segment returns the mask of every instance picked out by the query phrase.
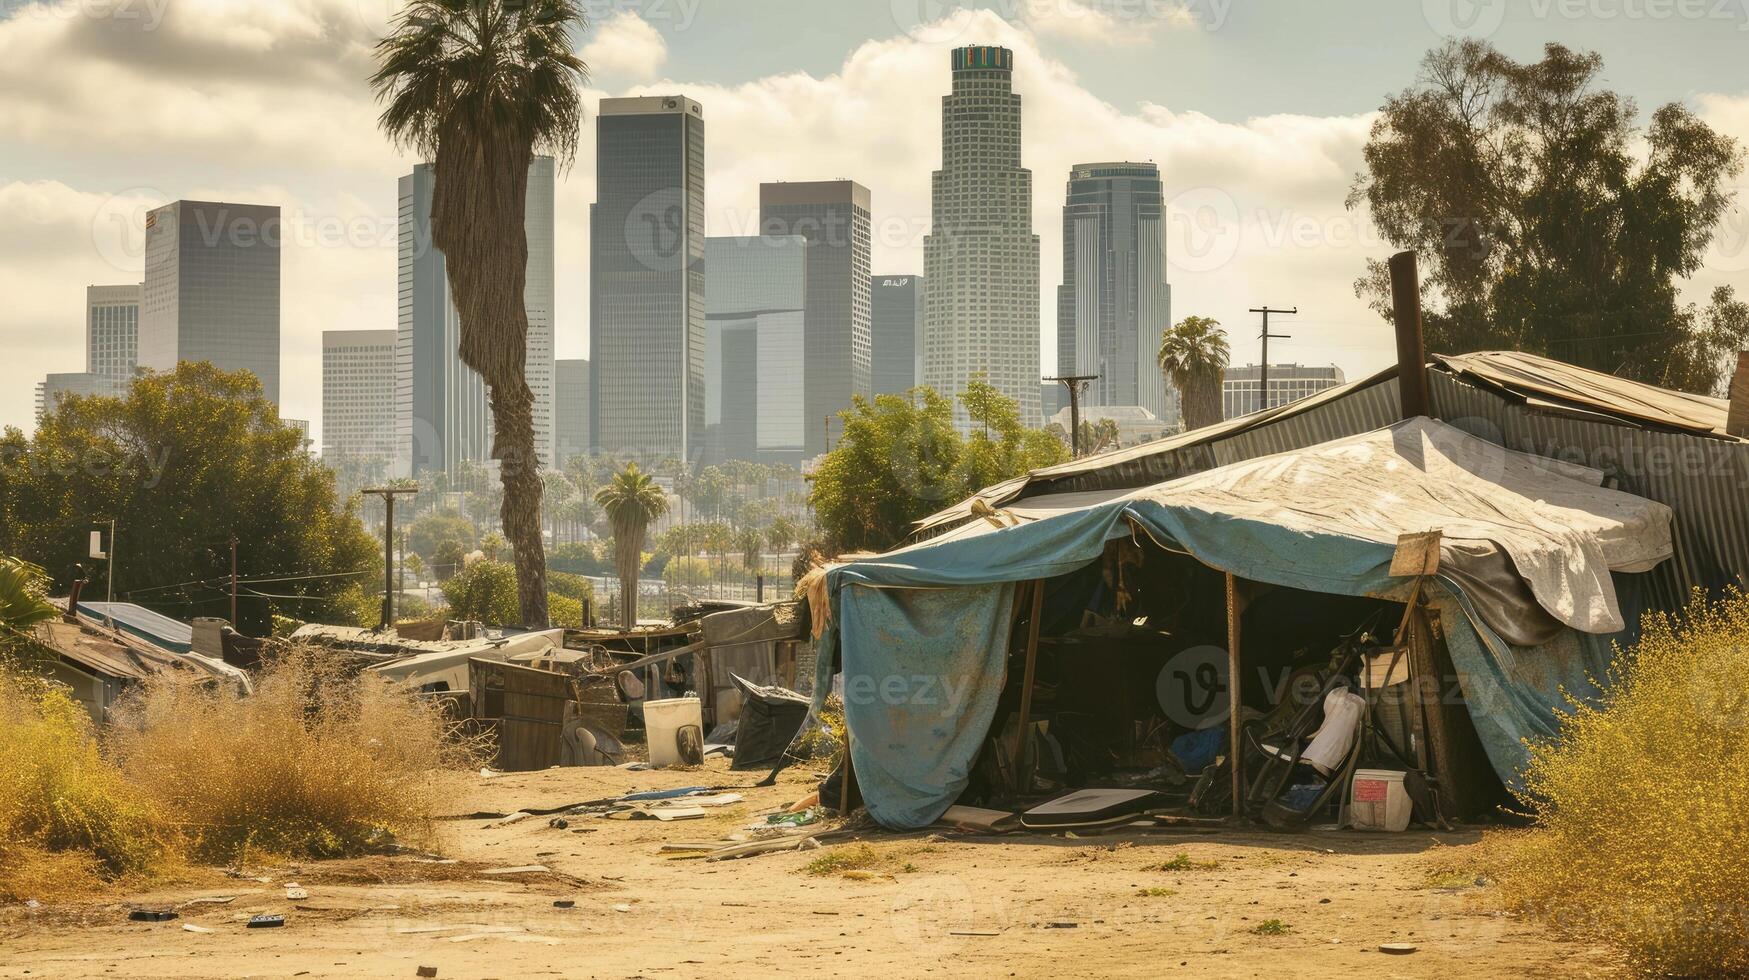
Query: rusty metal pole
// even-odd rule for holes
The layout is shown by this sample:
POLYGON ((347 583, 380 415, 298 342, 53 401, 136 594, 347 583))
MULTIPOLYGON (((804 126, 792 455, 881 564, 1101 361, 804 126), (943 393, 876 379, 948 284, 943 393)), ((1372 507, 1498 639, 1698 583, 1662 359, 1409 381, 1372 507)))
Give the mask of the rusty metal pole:
POLYGON ((1417 259, 1414 251, 1404 251, 1391 256, 1388 262, 1392 295, 1392 314, 1395 327, 1399 369, 1398 378, 1402 414, 1404 418, 1430 416, 1431 411, 1426 372, 1426 355, 1423 336, 1417 259))

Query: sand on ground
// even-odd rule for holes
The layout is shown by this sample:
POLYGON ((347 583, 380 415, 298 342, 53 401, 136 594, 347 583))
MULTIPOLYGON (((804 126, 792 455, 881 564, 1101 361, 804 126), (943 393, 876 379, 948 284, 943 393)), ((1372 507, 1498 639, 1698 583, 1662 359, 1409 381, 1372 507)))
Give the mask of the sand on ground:
POLYGON ((1534 923, 1498 912, 1486 886, 1429 874, 1444 849, 1475 842, 1477 832, 1399 834, 1115 831, 1086 836, 863 831, 849 842, 729 861, 675 860, 657 854, 664 843, 720 840, 811 790, 818 774, 787 771, 772 788, 751 786, 763 774, 733 772, 717 760, 699 770, 556 769, 535 773, 455 776, 441 832, 444 863, 408 855, 250 867, 234 875, 201 869, 172 886, 68 902, 0 907, 0 977, 416 977, 420 967, 435 967, 439 978, 852 976, 901 977, 1395 977, 1616 976, 1621 963, 1605 949, 1561 940, 1534 923), (542 816, 505 824, 464 814, 550 807, 639 791, 694 785, 732 788, 746 800, 685 822, 628 821, 578 815, 561 829, 542 816), (159 924, 128 921, 135 907, 176 908, 180 918, 159 924), (259 912, 285 915, 282 929, 246 929, 243 922, 259 912), (1379 952, 1385 943, 1413 944, 1407 956, 1379 952), (287 898, 287 882, 295 882, 309 897, 287 898), (490 874, 532 864, 548 870, 490 874))

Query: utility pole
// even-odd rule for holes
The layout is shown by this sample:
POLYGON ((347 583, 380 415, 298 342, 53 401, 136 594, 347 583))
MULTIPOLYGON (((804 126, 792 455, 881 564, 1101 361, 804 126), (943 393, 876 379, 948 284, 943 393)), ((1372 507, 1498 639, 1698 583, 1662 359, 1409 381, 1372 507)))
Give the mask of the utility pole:
POLYGON ((1063 383, 1068 391, 1071 413, 1071 436, 1072 458, 1080 458, 1080 443, 1081 435, 1079 429, 1080 421, 1079 398, 1087 383, 1099 379, 1100 375, 1078 375, 1074 376, 1048 377, 1042 380, 1063 383))
POLYGON ((231 563, 230 586, 230 623, 233 629, 238 629, 238 616, 237 612, 238 596, 238 538, 233 532, 229 539, 231 563))
POLYGON ((393 602, 396 589, 394 554, 394 512, 395 496, 399 494, 415 494, 419 491, 416 483, 401 486, 364 489, 362 493, 383 496, 385 503, 384 548, 385 570, 385 593, 383 599, 381 630, 385 631, 393 628, 393 602))
POLYGON ((1281 334, 1270 334, 1269 329, 1269 318, 1270 314, 1290 315, 1297 314, 1297 306, 1289 309, 1274 309, 1267 306, 1260 308, 1252 308, 1249 312, 1262 314, 1260 383, 1259 411, 1269 409, 1268 373, 1269 367, 1268 344, 1270 339, 1288 339, 1291 335, 1281 334))

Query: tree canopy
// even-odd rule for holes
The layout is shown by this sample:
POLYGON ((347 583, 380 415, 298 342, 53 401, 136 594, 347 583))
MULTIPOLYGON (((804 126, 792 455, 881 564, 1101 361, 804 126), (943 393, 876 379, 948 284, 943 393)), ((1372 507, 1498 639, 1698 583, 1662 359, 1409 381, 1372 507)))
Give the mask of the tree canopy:
POLYGON ((965 498, 987 485, 1068 459, 1067 447, 1048 433, 1023 427, 1013 401, 977 377, 960 397, 971 424, 971 433, 963 436, 955 427, 952 402, 927 387, 914 388, 908 395, 878 395, 871 401, 857 395, 850 410, 843 412, 844 432, 837 445, 823 457, 814 479, 810 500, 827 549, 835 553, 889 548, 903 538, 912 522, 965 498))
POLYGON ((333 473, 304 451, 300 432, 282 422, 249 372, 226 373, 202 361, 138 379, 124 397, 66 397, 42 416, 32 437, 9 427, 0 438, 0 551, 38 563, 63 590, 83 566, 98 579, 107 571, 100 560, 88 558, 88 533, 116 520, 114 586, 117 600, 133 601, 183 620, 198 615, 228 616, 229 538, 236 534, 240 577, 239 629, 264 636, 275 612, 300 620, 350 621, 344 593, 348 586, 370 588, 381 575, 380 546, 367 535, 352 506, 338 504, 333 473))
MULTIPOLYGON (((1350 208, 1365 204, 1386 241, 1421 254, 1424 279, 1423 315, 1429 349, 1452 354, 1484 349, 1524 350, 1658 385, 1707 392, 1720 387, 1722 355, 1741 346, 1749 332, 1749 310, 1727 286, 1716 289, 1706 310, 1680 303, 1677 281, 1695 272, 1731 199, 1730 182, 1742 170, 1742 150, 1678 103, 1659 107, 1641 129, 1634 100, 1600 87, 1601 57, 1549 43, 1540 62, 1516 63, 1483 41, 1453 41, 1427 54, 1414 85, 1385 101, 1364 151, 1366 166, 1349 195, 1350 208)), ((1373 260, 1355 292, 1388 317, 1390 298, 1388 270, 1373 260)))

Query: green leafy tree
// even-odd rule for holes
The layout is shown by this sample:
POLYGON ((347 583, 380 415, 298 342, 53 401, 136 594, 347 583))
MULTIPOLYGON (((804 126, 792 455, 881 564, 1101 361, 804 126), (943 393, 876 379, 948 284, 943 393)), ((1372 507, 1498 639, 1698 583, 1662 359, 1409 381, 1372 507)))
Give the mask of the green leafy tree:
POLYGON ((1029 429, 1021 424, 1017 405, 977 373, 970 378, 960 397, 971 423, 971 434, 965 438, 955 470, 955 477, 966 495, 984 487, 1036 468, 1065 461, 1069 457, 1061 442, 1042 429, 1029 429))
POLYGON ((428 562, 433 562, 439 548, 447 541, 456 541, 464 554, 478 545, 479 533, 475 525, 463 515, 452 509, 428 511, 410 523, 407 529, 407 546, 428 562))
MULTIPOLYGON (((1599 55, 1546 44, 1541 62, 1517 63, 1481 40, 1453 41, 1427 54, 1415 84, 1384 102, 1364 150, 1366 165, 1347 198, 1350 208, 1365 205, 1387 241, 1421 256, 1424 325, 1429 349, 1453 354, 1484 349, 1524 350, 1658 385, 1697 391, 1715 391, 1722 381, 1721 356, 1742 346, 1749 316, 1729 289, 1716 290, 1707 311, 1679 303, 1678 280, 1695 272, 1731 199, 1730 182, 1742 170, 1742 150, 1678 103, 1659 107, 1641 129, 1634 100, 1600 86, 1604 66, 1599 55)), ((1391 285, 1384 263, 1371 260, 1355 292, 1388 317, 1391 285)))
POLYGON ((455 619, 477 621, 493 625, 514 624, 520 614, 515 567, 508 562, 486 559, 477 559, 468 563, 441 587, 455 619))
POLYGON ((528 324, 524 293, 528 248, 524 232, 528 170, 537 147, 569 163, 575 153, 582 116, 580 91, 587 69, 573 51, 573 37, 586 27, 582 5, 574 0, 411 0, 376 49, 378 69, 370 81, 383 106, 380 127, 399 145, 433 161, 435 176, 431 218, 433 244, 444 253, 452 295, 461 321, 459 356, 486 381, 494 426, 493 449, 504 491, 500 522, 515 552, 521 626, 546 627, 548 615, 540 508, 543 488, 534 434, 534 401, 525 374, 528 324))
POLYGON ((432 570, 439 580, 446 580, 459 571, 466 556, 470 549, 464 546, 458 539, 446 538, 436 546, 430 560, 432 570))
POLYGON ((668 501, 660 486, 634 463, 630 463, 596 492, 595 499, 612 524, 616 567, 621 585, 620 613, 623 625, 628 628, 635 627, 639 570, 642 563, 642 550, 648 525, 667 512, 668 501))
POLYGON ((828 553, 886 549, 903 539, 911 523, 990 484, 1067 459, 1066 448, 1046 432, 1022 427, 1015 404, 978 378, 968 386, 964 402, 974 433, 965 438, 955 429, 952 403, 927 387, 914 388, 908 396, 879 395, 872 402, 857 396, 851 409, 843 413, 844 431, 834 448, 822 458, 809 499, 823 540, 809 545, 828 553))
POLYGON ((266 636, 276 612, 304 621, 348 622, 347 609, 334 600, 349 582, 381 582, 381 545, 368 535, 351 505, 338 504, 333 473, 303 450, 301 434, 282 423, 252 374, 222 372, 205 361, 137 379, 124 397, 69 397, 41 417, 31 438, 11 428, 0 439, 0 552, 30 559, 48 570, 58 587, 65 588, 82 564, 101 576, 109 571, 87 557, 89 531, 116 521, 114 584, 116 596, 179 618, 228 612, 229 538, 236 534, 242 578, 283 578, 276 583, 244 584, 238 606, 241 631, 266 636))
POLYGON ((785 551, 798 541, 801 535, 800 529, 795 522, 786 517, 779 516, 771 521, 766 530, 766 541, 773 553, 785 551))
POLYGON ((504 537, 496 532, 489 532, 480 538, 479 549, 485 558, 496 561, 501 559, 508 544, 504 537))
POLYGON ((1222 381, 1231 356, 1225 333, 1216 319, 1193 315, 1185 318, 1163 333, 1157 360, 1167 379, 1179 392, 1184 427, 1187 431, 1220 422, 1223 418, 1222 381))

